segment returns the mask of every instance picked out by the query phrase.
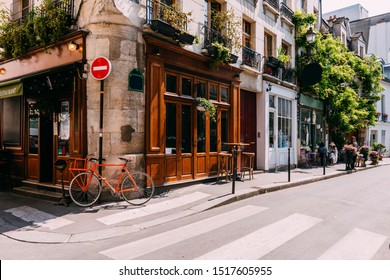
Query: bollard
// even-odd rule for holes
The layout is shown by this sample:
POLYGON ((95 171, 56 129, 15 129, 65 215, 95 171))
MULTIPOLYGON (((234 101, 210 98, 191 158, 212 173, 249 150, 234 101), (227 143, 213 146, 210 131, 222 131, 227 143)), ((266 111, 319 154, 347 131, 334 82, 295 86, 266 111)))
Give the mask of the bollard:
POLYGON ((60 159, 55 162, 55 168, 60 171, 61 175, 61 179, 62 195, 60 202, 53 204, 56 205, 65 205, 67 208, 70 202, 69 197, 68 199, 65 195, 65 192, 63 178, 63 172, 66 167, 67 163, 63 160, 60 159))
POLYGON ((326 160, 325 155, 324 153, 323 160, 323 175, 325 175, 326 171, 326 160))
POLYGON ((290 146, 288 149, 288 182, 292 181, 291 180, 291 172, 290 161, 290 157, 291 153, 290 150, 290 146))

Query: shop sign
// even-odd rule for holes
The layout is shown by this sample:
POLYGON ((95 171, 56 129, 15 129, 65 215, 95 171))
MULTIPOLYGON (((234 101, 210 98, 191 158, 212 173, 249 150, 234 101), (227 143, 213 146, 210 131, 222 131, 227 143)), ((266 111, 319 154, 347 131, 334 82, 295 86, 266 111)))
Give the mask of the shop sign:
POLYGON ((7 81, 9 82, 0 83, 0 99, 3 98, 7 98, 17 96, 19 96, 23 94, 23 83, 18 79, 19 80, 7 81))

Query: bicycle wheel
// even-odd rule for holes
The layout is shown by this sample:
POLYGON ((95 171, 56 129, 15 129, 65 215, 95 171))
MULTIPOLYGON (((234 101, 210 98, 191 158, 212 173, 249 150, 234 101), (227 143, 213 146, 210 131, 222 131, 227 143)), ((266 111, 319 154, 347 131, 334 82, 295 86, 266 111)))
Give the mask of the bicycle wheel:
POLYGON ((97 176, 90 172, 83 172, 74 177, 69 186, 69 192, 70 196, 74 203, 80 206, 85 207, 90 206, 95 203, 98 199, 102 190, 101 183, 97 176), (88 188, 86 187, 90 178, 91 182, 88 188))
POLYGON ((124 199, 129 203, 133 205, 141 205, 149 201, 153 197, 155 187, 152 178, 147 174, 143 172, 135 172, 130 175, 126 176, 123 180, 121 184, 121 194, 124 199))

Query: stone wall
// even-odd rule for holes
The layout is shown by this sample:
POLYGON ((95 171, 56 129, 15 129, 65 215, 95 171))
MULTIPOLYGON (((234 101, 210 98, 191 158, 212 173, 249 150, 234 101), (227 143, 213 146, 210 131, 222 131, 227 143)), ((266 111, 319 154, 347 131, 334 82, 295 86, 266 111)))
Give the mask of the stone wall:
MULTIPOLYGON (((119 162, 118 156, 128 155, 133 158, 131 165, 132 169, 143 169, 143 162, 145 135, 145 92, 128 91, 128 75, 132 69, 137 68, 144 72, 145 65, 144 52, 144 45, 140 27, 135 25, 115 7, 113 2, 108 0, 85 1, 80 8, 80 15, 78 19, 79 28, 89 31, 86 41, 86 56, 89 66, 97 56, 103 56, 109 59, 112 65, 112 71, 110 75, 104 82, 104 104, 103 143, 103 157, 109 162, 119 162)), ((88 154, 98 157, 99 151, 100 89, 100 81, 96 81, 89 73, 87 81, 87 94, 88 154)))

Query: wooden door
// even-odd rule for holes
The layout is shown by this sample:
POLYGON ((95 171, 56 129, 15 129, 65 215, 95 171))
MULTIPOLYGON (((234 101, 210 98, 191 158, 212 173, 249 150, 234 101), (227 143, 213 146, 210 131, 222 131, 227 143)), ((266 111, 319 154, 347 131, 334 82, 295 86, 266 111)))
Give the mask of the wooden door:
POLYGON ((42 182, 47 182, 52 183, 53 179, 53 121, 50 119, 43 119, 35 112, 28 110, 28 119, 27 134, 28 138, 27 141, 28 145, 27 154, 27 173, 26 175, 27 179, 42 182))
POLYGON ((249 143, 253 144, 242 149, 246 151, 256 153, 256 137, 257 137, 256 133, 257 129, 256 110, 256 95, 257 94, 245 91, 241 91, 240 98, 240 138, 241 142, 245 143, 249 143))

